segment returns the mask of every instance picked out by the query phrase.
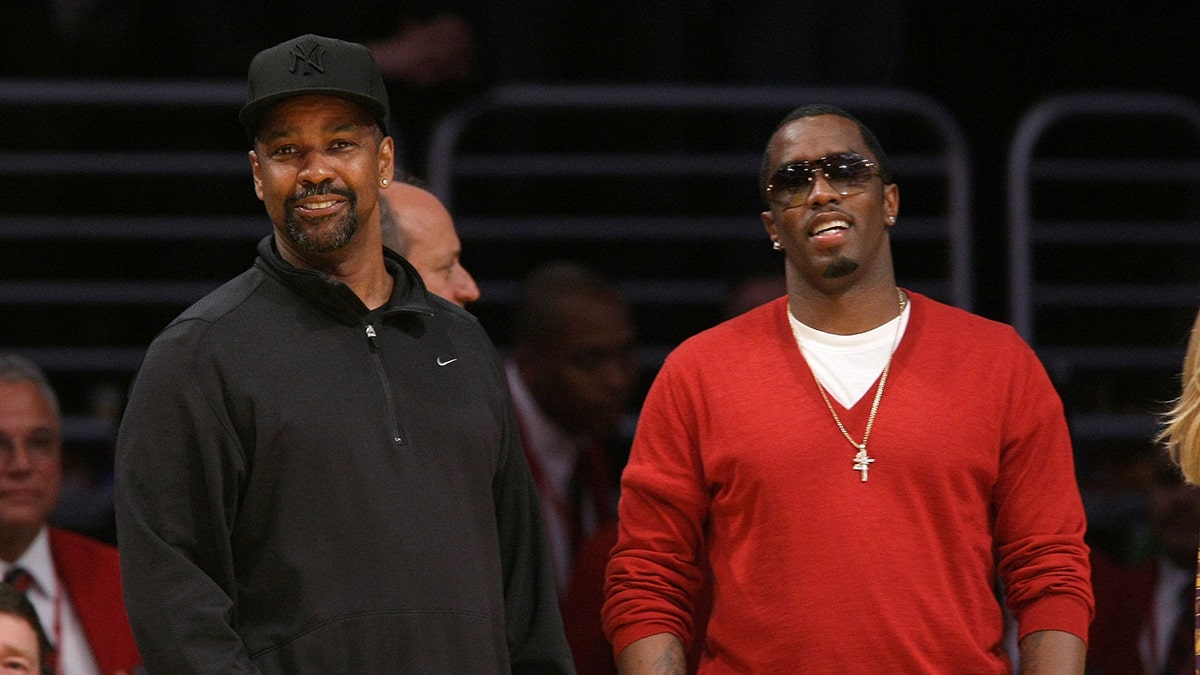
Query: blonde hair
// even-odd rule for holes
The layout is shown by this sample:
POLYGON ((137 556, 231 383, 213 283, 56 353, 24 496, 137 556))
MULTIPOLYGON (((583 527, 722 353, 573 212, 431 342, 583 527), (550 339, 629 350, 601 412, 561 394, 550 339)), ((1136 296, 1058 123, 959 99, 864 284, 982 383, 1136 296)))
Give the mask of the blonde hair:
POLYGON ((1164 444, 1171 459, 1178 465, 1188 482, 1200 486, 1200 313, 1198 313, 1192 328, 1185 355, 1181 378, 1181 394, 1164 417, 1165 426, 1157 439, 1164 444))

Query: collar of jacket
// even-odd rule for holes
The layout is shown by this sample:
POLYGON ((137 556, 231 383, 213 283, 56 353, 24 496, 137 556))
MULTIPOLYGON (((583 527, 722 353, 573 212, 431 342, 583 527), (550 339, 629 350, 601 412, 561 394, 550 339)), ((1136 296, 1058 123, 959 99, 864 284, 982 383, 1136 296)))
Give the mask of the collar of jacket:
MULTIPOLYGON (((341 323, 354 326, 361 323, 369 310, 347 285, 317 270, 298 268, 285 261, 279 254, 274 243, 274 234, 269 234, 257 244, 258 257, 254 266, 294 291, 341 323)), ((383 310, 384 315, 396 312, 415 312, 431 315, 436 313, 435 306, 418 273, 409 263, 397 254, 384 248, 385 267, 395 280, 392 295, 383 310)))

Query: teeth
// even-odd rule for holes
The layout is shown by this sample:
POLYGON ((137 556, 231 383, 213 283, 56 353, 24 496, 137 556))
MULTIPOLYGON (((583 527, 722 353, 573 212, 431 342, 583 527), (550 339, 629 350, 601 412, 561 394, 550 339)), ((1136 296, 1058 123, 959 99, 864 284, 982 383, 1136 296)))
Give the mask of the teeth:
POLYGON ((849 225, 848 221, 842 220, 838 220, 827 223, 819 229, 814 231, 813 234, 817 235, 837 229, 848 229, 849 225))
POLYGON ((337 202, 333 201, 326 201, 324 202, 316 202, 305 204, 302 208, 313 210, 327 208, 332 206, 337 202))

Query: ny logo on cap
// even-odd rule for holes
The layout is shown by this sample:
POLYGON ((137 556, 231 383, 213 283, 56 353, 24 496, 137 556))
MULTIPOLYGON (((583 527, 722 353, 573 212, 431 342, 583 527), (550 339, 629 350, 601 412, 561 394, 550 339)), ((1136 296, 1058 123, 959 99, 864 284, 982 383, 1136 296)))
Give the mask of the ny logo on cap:
POLYGON ((322 60, 326 51, 320 43, 314 41, 307 44, 295 44, 290 51, 292 62, 288 72, 296 74, 299 68, 301 75, 310 75, 315 72, 324 73, 325 71, 322 60))

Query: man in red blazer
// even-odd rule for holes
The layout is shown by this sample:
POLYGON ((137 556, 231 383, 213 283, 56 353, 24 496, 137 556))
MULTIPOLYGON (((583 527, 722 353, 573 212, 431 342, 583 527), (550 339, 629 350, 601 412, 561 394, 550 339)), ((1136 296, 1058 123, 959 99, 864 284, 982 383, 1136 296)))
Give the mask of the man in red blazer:
POLYGON ((0 354, 0 567, 4 580, 24 591, 34 605, 55 651, 50 661, 56 673, 70 675, 98 673, 102 675, 132 675, 141 663, 126 616, 121 590, 117 549, 80 535, 46 525, 58 500, 62 477, 61 454, 61 418, 56 395, 38 366, 21 357, 0 354))
POLYGON ((1195 668, 1194 596, 1200 511, 1200 489, 1185 483, 1178 469, 1163 455, 1153 459, 1153 482, 1148 494, 1148 526, 1153 539, 1153 554, 1128 561, 1116 559, 1094 545, 1091 553, 1092 581, 1096 602, 1096 615, 1090 631, 1087 671, 1089 675, 1193 675, 1195 668))

